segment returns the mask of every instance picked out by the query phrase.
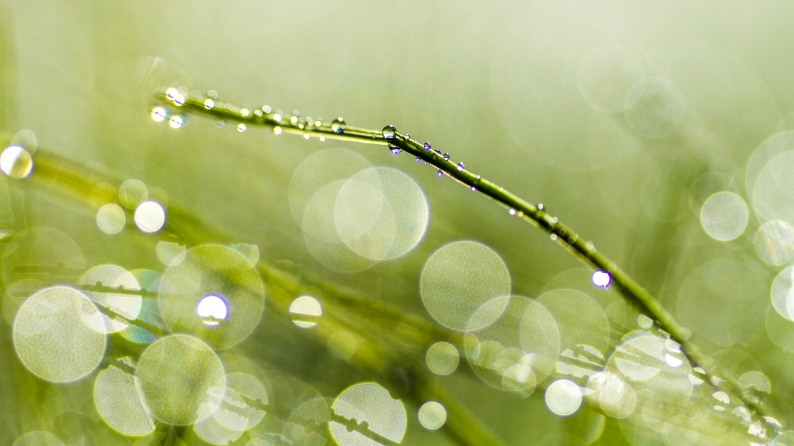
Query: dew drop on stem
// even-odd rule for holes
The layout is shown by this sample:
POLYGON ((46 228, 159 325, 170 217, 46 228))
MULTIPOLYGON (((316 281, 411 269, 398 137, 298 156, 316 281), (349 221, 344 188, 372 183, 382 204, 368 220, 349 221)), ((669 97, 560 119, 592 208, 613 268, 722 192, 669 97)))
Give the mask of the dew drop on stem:
POLYGON ((383 138, 387 139, 391 139, 395 137, 396 132, 396 128, 392 125, 391 124, 386 126, 382 128, 382 134, 383 138))
POLYGON ((440 177, 441 177, 445 174, 444 173, 442 170, 438 170, 437 172, 437 176, 440 177))
POLYGON ((333 120, 331 126, 332 131, 339 134, 343 133, 345 129, 346 124, 343 118, 339 116, 339 118, 333 120))
POLYGON ((462 161, 457 165, 457 169, 460 171, 464 170, 465 168, 465 166, 463 162, 462 161))
POLYGON ((444 153, 443 157, 445 161, 449 161, 450 157, 449 153, 447 152, 448 153, 444 153))
POLYGON ((431 144, 429 142, 425 142, 423 145, 423 149, 426 150, 430 150, 431 148, 431 144))

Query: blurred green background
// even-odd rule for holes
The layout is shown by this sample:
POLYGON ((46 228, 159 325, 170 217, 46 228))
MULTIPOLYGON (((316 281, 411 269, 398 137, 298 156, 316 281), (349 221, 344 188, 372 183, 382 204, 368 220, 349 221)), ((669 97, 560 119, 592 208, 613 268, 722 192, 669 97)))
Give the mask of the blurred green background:
MULTIPOLYGON (((150 119, 151 93, 173 84, 200 91, 217 90, 220 101, 301 111, 302 116, 344 117, 350 126, 378 129, 389 124, 452 155, 452 159, 533 203, 539 202, 645 285, 694 335, 694 342, 724 370, 762 372, 772 385, 768 404, 784 427, 790 425, 794 324, 773 305, 772 284, 794 257, 790 224, 794 201, 785 154, 794 149, 794 126, 793 4, 785 1, 731 2, 630 2, 626 1, 502 2, 291 2, 203 1, 73 2, 0 0, 0 129, 10 135, 29 128, 40 146, 97 171, 117 172, 166 191, 168 200, 223 228, 240 242, 257 245, 262 259, 298 275, 316 275, 408 313, 429 319, 419 295, 419 276, 428 257, 443 244, 462 239, 481 241, 500 255, 511 273, 513 294, 534 298, 555 287, 574 287, 594 295, 604 310, 618 298, 588 285, 588 274, 576 259, 498 205, 403 155, 393 156, 383 147, 274 134, 266 129, 250 128, 243 133, 195 115, 178 131, 150 119), (363 156, 373 166, 390 166, 407 174, 422 188, 430 210, 428 230, 416 248, 404 256, 355 273, 335 271, 314 258, 290 210, 290 178, 304 159, 327 148, 346 148, 363 156), (704 212, 706 199, 721 191, 733 192, 750 212, 741 229, 741 205, 704 212), (727 242, 705 229, 710 218, 727 223, 727 242), (774 134, 778 140, 751 163, 758 147, 774 134), (758 229, 770 221, 781 221, 783 230, 758 229)), ((0 333, 0 443, 11 444, 26 431, 45 430, 58 433, 65 444, 132 444, 131 440, 112 435, 93 410, 91 378, 70 385, 44 384, 27 374, 14 353, 9 324, 0 333)), ((155 255, 154 242, 140 244, 137 234, 104 235, 97 230, 94 209, 46 188, 27 188, 6 180, 3 224, 12 232, 39 225, 56 227, 77 242, 88 266, 113 262, 126 268, 164 269, 155 255)), ((546 409, 541 390, 524 400, 484 385, 463 363, 453 376, 434 378, 507 444, 584 444, 599 409, 587 405, 572 418, 557 418, 546 409)), ((296 377, 330 399, 368 375, 328 354, 324 345, 267 313, 251 336, 234 353, 260 363, 283 379, 296 377)), ((416 402, 406 401, 408 428, 403 444, 453 444, 443 432, 424 431, 416 419, 416 402)), ((632 444, 614 419, 594 444, 632 444)))

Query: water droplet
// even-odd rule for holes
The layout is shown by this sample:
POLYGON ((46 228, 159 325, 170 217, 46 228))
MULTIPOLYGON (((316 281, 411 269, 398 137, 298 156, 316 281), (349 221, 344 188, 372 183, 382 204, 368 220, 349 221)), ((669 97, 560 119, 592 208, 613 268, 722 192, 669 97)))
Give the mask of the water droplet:
POLYGON ((540 211, 544 211, 545 207, 544 207, 543 203, 538 203, 537 208, 540 211))
POLYGON ((594 244, 592 241, 589 241, 585 243, 585 246, 588 251, 591 251, 595 249, 594 244))
POLYGON ((254 111, 254 115, 258 116, 256 117, 261 117, 263 116, 263 112, 261 110, 257 109, 255 110, 254 111))
POLYGON ((281 122, 283 118, 283 111, 281 110, 276 110, 276 111, 273 117, 276 121, 281 122))
POLYGON ((179 94, 176 88, 171 87, 166 90, 166 97, 170 100, 174 100, 177 95, 179 94))
POLYGON ((300 111, 298 110, 293 110, 292 115, 296 117, 299 117, 300 115, 300 111))
POLYGON ((552 217, 551 221, 556 224, 558 221, 558 217, 552 217))
POLYGON ((346 123, 342 117, 340 117, 332 121, 331 128, 333 132, 338 133, 340 134, 344 132, 345 127, 346 123))
POLYGON ((173 99, 174 104, 178 106, 180 106, 184 104, 185 98, 183 95, 179 94, 177 94, 173 99))
POLYGON ((325 137, 324 136, 320 136, 320 138, 319 138, 321 142, 324 142, 325 141, 325 137))
POLYGON ((525 214, 521 211, 518 211, 517 214, 518 217, 523 217, 524 215, 525 214))
POLYGON ((273 131, 275 135, 280 135, 282 132, 283 131, 281 127, 279 126, 277 126, 273 128, 273 131))
POLYGON ((382 134, 383 138, 387 139, 391 139, 395 137, 396 132, 396 128, 392 125, 391 124, 386 126, 382 128, 382 134))
POLYGON ((397 146, 391 145, 389 147, 392 154, 392 155, 396 155, 400 153, 403 150, 397 146))
POLYGON ((9 145, 0 155, 0 170, 10 177, 19 179, 27 177, 31 173, 33 166, 33 161, 31 155, 22 147, 18 145, 9 145))
POLYGON ((218 93, 214 90, 209 90, 207 94, 208 97, 212 99, 217 99, 218 95, 218 93))
POLYGON ((440 177, 441 177, 445 174, 444 173, 442 170, 438 170, 437 172, 437 176, 440 177))
POLYGON ((230 104, 228 103, 224 105, 223 108, 229 111, 232 111, 233 113, 234 107, 230 104))
POLYGON ((181 116, 177 115, 171 118, 169 122, 170 127, 177 129, 184 125, 184 120, 181 116))
POLYGON ((471 186, 471 191, 475 191, 476 193, 477 189, 476 186, 471 186))
POLYGON ((557 240, 557 236, 556 234, 552 234, 551 233, 550 238, 552 241, 556 241, 557 240))
POLYGON ((593 283, 596 287, 603 288, 607 288, 610 284, 612 279, 610 274, 606 271, 602 270, 597 270, 593 272, 591 279, 593 283))
POLYGON ((225 125, 225 121, 221 120, 217 120, 219 121, 216 121, 216 126, 220 128, 224 127, 225 125))
POLYGON ((239 125, 238 123, 237 130, 240 132, 244 132, 246 129, 246 125, 242 123, 240 123, 239 125))
POLYGON ((407 133, 406 133, 403 138, 405 141, 409 141, 410 139, 410 135, 407 133))
POLYGON ((458 164, 457 168, 460 172, 461 171, 465 169, 465 166, 463 162, 462 161, 458 164))
POLYGON ((292 116, 290 119, 290 123, 294 125, 295 124, 298 122, 298 117, 296 116, 292 116))
POLYGON ((516 210, 514 208, 510 208, 508 211, 508 212, 510 215, 514 215, 516 214, 516 210))
POLYGON ((308 133, 303 135, 304 139, 308 139, 306 140, 310 139, 310 135, 308 133))
POLYGON ((415 163, 416 161, 417 163, 421 161, 420 157, 416 157, 415 159, 415 163))
POLYGON ((261 108, 264 113, 268 113, 269 114, 272 110, 272 108, 268 105, 263 105, 262 108, 261 108))
POLYGON ((423 145, 423 149, 426 150, 430 150, 431 148, 431 144, 429 142, 425 142, 423 145))
POLYGON ((240 112, 243 117, 247 117, 250 113, 250 111, 246 108, 242 108, 240 112))
POLYGON ((450 157, 449 153, 447 152, 448 153, 444 153, 443 157, 445 161, 449 161, 450 157))
POLYGON ((151 118, 156 122, 160 122, 164 120, 167 114, 164 108, 162 107, 156 107, 152 110, 151 114, 151 118))
POLYGON ((211 99, 207 99, 204 101, 204 105, 206 109, 212 109, 214 106, 214 101, 211 99))

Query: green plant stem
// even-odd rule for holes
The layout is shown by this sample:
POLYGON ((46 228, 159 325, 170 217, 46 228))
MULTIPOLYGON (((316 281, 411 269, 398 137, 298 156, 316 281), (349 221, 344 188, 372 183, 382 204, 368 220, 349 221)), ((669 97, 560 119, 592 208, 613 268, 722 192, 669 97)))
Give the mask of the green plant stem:
MULTIPOLYGON (((668 333, 673 340, 681 345, 682 351, 692 365, 703 367, 713 377, 714 367, 691 341, 691 331, 680 325, 655 297, 616 264, 595 248, 592 242, 585 241, 578 234, 549 214, 540 206, 535 206, 516 195, 447 159, 438 152, 424 149, 423 144, 396 131, 388 137, 381 131, 346 126, 342 129, 335 129, 329 121, 318 124, 296 118, 284 117, 275 113, 254 113, 254 109, 244 111, 229 104, 213 101, 213 107, 205 105, 205 98, 189 96, 180 105, 164 92, 155 95, 155 101, 175 112, 180 110, 234 123, 272 128, 278 133, 289 133, 396 147, 426 162, 453 179, 491 198, 511 210, 511 213, 540 228, 580 260, 591 267, 606 271, 612 276, 612 281, 629 304, 655 321, 662 330, 668 333)), ((731 381, 726 381, 721 384, 711 378, 710 383, 715 389, 726 391, 733 400, 738 401, 757 417, 764 417, 763 407, 745 397, 740 387, 731 381)))

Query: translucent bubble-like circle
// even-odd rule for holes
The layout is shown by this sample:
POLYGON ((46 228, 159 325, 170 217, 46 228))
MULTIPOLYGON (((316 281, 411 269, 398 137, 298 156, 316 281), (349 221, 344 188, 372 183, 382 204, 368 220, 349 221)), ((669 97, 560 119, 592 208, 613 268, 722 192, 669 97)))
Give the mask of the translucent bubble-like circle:
POLYGON ((420 423, 425 429, 431 430, 438 430, 446 423, 447 415, 445 407, 441 404, 435 401, 430 401, 423 404, 419 409, 417 416, 420 423))
POLYGON ((794 179, 791 173, 794 168, 794 151, 788 151, 780 154, 771 159, 759 172, 753 188, 752 202, 758 213, 767 219, 772 220, 776 219, 783 220, 791 224, 794 220, 794 207, 791 202, 794 198, 794 179))
POLYGON ((455 346, 447 342, 442 342, 435 343, 428 348, 426 355, 426 363, 431 372, 435 374, 444 376, 452 373, 457 369, 459 362, 459 352, 455 346))
POLYGON ((484 328, 495 321, 508 305, 511 286, 511 279, 506 265, 497 253, 481 243, 469 241, 458 241, 443 246, 434 252, 425 263, 420 277, 420 290, 422 301, 430 315, 438 322, 448 328, 460 331, 466 329, 472 331, 484 328), (469 320, 478 311, 478 319, 473 323, 469 320), (487 308, 480 308, 486 301, 491 305, 487 308))
POLYGON ((788 431, 784 431, 777 435, 774 439, 772 446, 794 446, 794 431, 790 430, 788 431))
POLYGON ((630 126, 641 135, 652 138, 661 138, 670 134, 678 128, 683 121, 687 107, 683 95, 676 85, 668 79, 660 77, 649 77, 633 86, 626 99, 632 106, 625 111, 626 118, 630 126))
POLYGON ((216 445, 226 445, 238 439, 247 428, 247 418, 237 412, 237 408, 247 407, 244 401, 237 393, 230 389, 213 388, 209 391, 217 400, 218 408, 209 416, 197 422, 193 427, 194 430, 199 437, 208 443, 216 445))
POLYGON ((122 330, 130 326, 125 320, 135 320, 138 316, 142 306, 142 299, 140 295, 129 293, 141 289, 135 277, 124 269, 115 265, 100 265, 90 269, 80 277, 77 284, 86 285, 100 285, 105 288, 101 291, 93 290, 88 292, 89 296, 102 307, 109 309, 121 317, 111 319, 108 315, 103 315, 105 322, 103 329, 109 333, 122 330))
POLYGON ((222 363, 212 348, 200 340, 187 335, 178 334, 164 337, 154 342, 142 353, 138 363, 136 374, 141 392, 149 409, 154 417, 164 422, 176 425, 190 425, 208 417, 217 409, 218 403, 210 391, 223 394, 225 390, 225 377, 222 363))
POLYGON ((105 326, 101 314, 93 302, 84 294, 73 288, 65 286, 53 286, 39 291, 30 296, 21 306, 14 320, 13 329, 13 341, 18 357, 28 370, 42 379, 53 382, 70 382, 78 380, 90 374, 99 364, 104 356, 107 340, 104 332, 95 328, 105 326))
POLYGON ((94 388, 94 401, 98 412, 104 421, 111 427, 124 435, 137 436, 145 435, 153 431, 155 427, 151 416, 146 408, 140 400, 135 377, 113 366, 111 366, 98 374, 94 388))
POLYGON ((708 235, 717 240, 722 241, 727 241, 732 240, 740 236, 744 231, 747 225, 749 217, 747 206, 742 198, 733 192, 723 191, 715 194, 711 196, 706 200, 701 209, 700 216, 701 225, 708 235))
POLYGON ((619 419, 625 418, 633 414, 637 406, 637 394, 631 385, 625 381, 618 375, 608 371, 594 374, 588 381, 588 388, 593 389, 599 405, 606 415, 619 419))
POLYGON ((141 180, 135 179, 128 179, 120 185, 118 193, 120 202, 128 209, 135 209, 140 204, 148 199, 148 190, 146 185, 141 180))
POLYGON ((629 93, 633 86, 644 79, 644 71, 642 63, 634 53, 625 47, 614 45, 606 45, 597 48, 590 52, 582 61, 579 67, 577 78, 580 92, 587 103, 597 110, 606 113, 613 113, 622 111, 633 105, 632 99, 636 101, 638 97, 628 98, 629 93))
POLYGON ((357 172, 370 167, 369 162, 365 158, 353 151, 345 149, 327 149, 313 154, 302 161, 292 174, 289 187, 289 203, 291 212, 296 221, 303 227, 304 217, 304 212, 309 202, 318 190, 332 183, 346 179, 357 172))
POLYGON ((119 233, 124 227, 126 223, 126 216, 123 209, 118 204, 110 203, 104 205, 97 211, 96 222, 99 229, 106 234, 111 235, 119 233))
POLYGON ((547 387, 545 395, 545 401, 549 410, 556 415, 565 417, 576 413, 581 406, 582 402, 582 392, 579 386, 572 381, 565 379, 561 379, 554 382, 547 387))
POLYGON ((790 309, 794 309, 794 267, 787 267, 780 272, 773 281, 770 293, 773 308, 783 317, 789 320, 794 320, 790 309))
POLYGON ((322 307, 319 301, 312 296, 304 295, 305 296, 300 296, 293 300, 289 307, 289 311, 293 316, 293 323, 297 326, 303 328, 309 328, 313 327, 317 324, 317 320, 322 314, 322 307))
POLYGON ((56 436, 51 433, 44 431, 32 431, 34 432, 29 432, 19 437, 13 444, 13 446, 64 446, 64 443, 56 436))
POLYGON ((33 168, 33 162, 32 157, 29 152, 20 146, 16 145, 12 145, 5 148, 0 155, 0 170, 10 177, 18 179, 27 177, 31 172, 33 168))
POLYGON ((166 217, 165 210, 161 204, 155 201, 143 201, 136 209, 134 215, 134 221, 136 225, 142 232, 149 233, 154 233, 160 231, 164 226, 166 217))
POLYGON ((710 262, 699 267, 686 278, 679 291, 677 306, 677 311, 681 322, 698 334, 704 336, 721 345, 726 346, 749 339, 758 329, 764 316, 764 311, 768 305, 766 287, 760 277, 744 263, 724 259, 710 262))
POLYGON ((216 348, 226 348, 241 342, 254 330, 264 312, 265 290, 261 278, 247 258, 235 250, 221 245, 201 245, 188 250, 184 260, 177 265, 169 267, 164 274, 160 286, 160 309, 163 320, 175 331, 187 331, 204 339, 216 348), (225 307, 221 309, 215 304, 222 301, 225 307), (204 305, 199 308, 199 304, 206 301, 213 305, 204 305))
POLYGON ((773 220, 765 223, 758 229, 754 235, 753 240, 756 250, 760 259, 765 263, 772 266, 778 266, 786 264, 794 258, 794 228, 786 222, 781 220, 773 220))
POLYGON ((767 167, 771 160, 782 154, 789 152, 794 151, 794 131, 787 131, 771 136, 759 145, 747 163, 745 175, 745 183, 747 190, 747 195, 752 201, 755 194, 755 186, 759 178, 761 171, 767 167))
POLYGON ((376 167, 359 172, 344 183, 337 196, 334 213, 337 232, 341 238, 350 249, 363 257, 378 261, 394 259, 406 254, 416 246, 424 235, 428 225, 429 211, 427 201, 420 187, 411 177, 396 169, 385 167, 376 167))
MULTIPOLYGON (((360 383, 350 387, 340 394, 334 402, 332 408, 336 413, 347 418, 353 418, 359 422, 367 422, 370 430, 388 439, 398 443, 402 441, 407 425, 407 416, 403 405, 400 400, 392 399, 387 390, 375 383, 360 383)), ((369 439, 355 431, 348 431, 346 427, 336 422, 332 422, 330 427, 331 433, 340 446, 366 446, 374 444, 369 439)))

